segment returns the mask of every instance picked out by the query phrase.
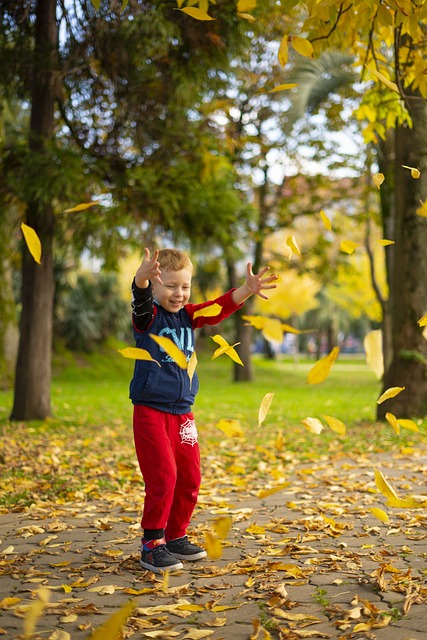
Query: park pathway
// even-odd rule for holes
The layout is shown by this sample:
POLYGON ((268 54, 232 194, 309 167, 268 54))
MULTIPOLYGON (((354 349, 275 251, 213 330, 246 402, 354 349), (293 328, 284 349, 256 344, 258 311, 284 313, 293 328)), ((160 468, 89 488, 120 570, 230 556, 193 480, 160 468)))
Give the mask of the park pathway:
MULTIPOLYGON (((122 632, 122 638, 154 638, 247 640, 317 638, 385 640, 427 640, 427 509, 391 509, 384 506, 385 498, 376 490, 373 464, 402 497, 410 495, 426 499, 427 449, 391 456, 383 454, 350 457, 332 462, 325 458, 313 464, 295 465, 283 490, 261 497, 247 492, 202 492, 192 531, 193 537, 203 543, 204 535, 220 517, 232 516, 233 526, 223 544, 222 558, 191 563, 167 581, 138 568, 139 520, 139 505, 130 503, 124 509, 122 500, 90 501, 1 513, 0 520, 0 634, 9 639, 24 638, 24 623, 41 587, 49 588, 49 600, 37 621, 33 639, 70 640, 85 639, 131 599, 135 606, 122 632), (384 523, 369 510, 379 507, 387 511, 390 522, 384 523)), ((108 627, 100 637, 110 639, 108 627)))

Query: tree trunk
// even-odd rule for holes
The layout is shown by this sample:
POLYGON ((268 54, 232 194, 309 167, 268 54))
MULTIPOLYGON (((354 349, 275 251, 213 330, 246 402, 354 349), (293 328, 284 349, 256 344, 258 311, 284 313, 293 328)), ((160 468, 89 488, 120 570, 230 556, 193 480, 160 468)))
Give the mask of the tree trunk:
POLYGON ((414 128, 400 127, 396 129, 396 201, 394 237, 395 241, 391 283, 392 359, 390 366, 385 370, 383 390, 393 386, 404 386, 405 390, 395 397, 378 406, 378 417, 382 419, 387 411, 395 414, 398 418, 424 416, 427 412, 427 342, 417 321, 426 312, 427 297, 427 220, 416 213, 427 192, 427 101, 415 98, 411 100, 411 115, 414 128), (421 175, 419 179, 412 179, 410 170, 402 168, 402 165, 420 168, 421 175))
MULTIPOLYGON (((22 308, 20 324, 20 337, 15 379, 14 405, 10 419, 19 420, 42 419, 51 414, 50 397, 54 282, 53 267, 53 245, 54 219, 52 207, 46 194, 49 188, 47 179, 45 197, 28 203, 27 216, 27 224, 35 230, 42 244, 42 254, 41 265, 35 263, 25 246, 23 250, 22 271, 22 308)), ((36 10, 35 47, 33 62, 33 81, 29 147, 35 158, 42 156, 46 141, 52 138, 54 133, 54 109, 57 51, 56 0, 38 0, 36 10)))

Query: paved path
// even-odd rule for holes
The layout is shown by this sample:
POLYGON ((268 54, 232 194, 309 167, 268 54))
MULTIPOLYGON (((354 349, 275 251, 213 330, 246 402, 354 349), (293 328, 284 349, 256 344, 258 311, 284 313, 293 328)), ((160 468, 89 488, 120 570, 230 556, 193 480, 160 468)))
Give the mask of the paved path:
POLYGON ((412 452, 391 459, 387 454, 330 461, 295 466, 285 489, 262 498, 247 491, 212 495, 212 491, 203 491, 193 526, 193 537, 203 542, 205 532, 221 516, 231 515, 234 520, 220 559, 189 563, 181 573, 170 576, 167 583, 138 567, 139 505, 131 504, 123 510, 123 496, 104 502, 85 502, 0 514, 0 636, 13 639, 23 638, 24 619, 40 585, 50 588, 50 599, 32 637, 45 640, 85 639, 131 598, 136 606, 122 633, 125 638, 211 638, 215 640, 262 640, 266 638, 315 638, 399 640, 427 640, 427 515, 425 509, 386 509, 391 520, 386 524, 374 517, 369 508, 384 507, 384 498, 376 491, 372 463, 381 470, 400 495, 426 496, 427 452, 412 452))

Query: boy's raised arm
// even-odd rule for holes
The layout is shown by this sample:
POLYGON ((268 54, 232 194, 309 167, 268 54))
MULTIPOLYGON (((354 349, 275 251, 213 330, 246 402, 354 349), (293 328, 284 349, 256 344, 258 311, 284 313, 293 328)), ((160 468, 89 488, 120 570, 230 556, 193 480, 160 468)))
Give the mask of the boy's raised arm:
POLYGON ((258 274, 254 274, 252 270, 252 264, 248 262, 247 266, 246 279, 245 283, 233 291, 232 296, 233 302, 239 305, 253 295, 258 295, 265 300, 269 297, 262 293, 265 290, 274 289, 277 285, 272 283, 277 280, 277 276, 274 274, 264 277, 264 276, 269 269, 269 267, 264 267, 258 274))

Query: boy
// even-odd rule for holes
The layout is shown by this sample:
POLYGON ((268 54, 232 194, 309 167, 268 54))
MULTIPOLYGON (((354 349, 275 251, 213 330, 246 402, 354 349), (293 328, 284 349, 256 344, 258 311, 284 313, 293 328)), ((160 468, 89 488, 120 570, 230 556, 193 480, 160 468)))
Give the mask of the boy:
POLYGON ((136 346, 148 351, 161 367, 154 361, 136 360, 133 377, 130 386, 130 397, 134 405, 134 438, 137 457, 145 485, 145 499, 141 524, 143 531, 140 565, 154 572, 173 571, 183 568, 181 559, 196 560, 206 557, 206 551, 188 541, 186 531, 196 504, 201 480, 199 447, 197 440, 197 432, 191 407, 198 389, 198 378, 195 372, 191 381, 186 370, 180 368, 150 336, 150 334, 171 338, 189 359, 194 349, 194 328, 216 324, 240 308, 245 300, 254 294, 267 298, 261 291, 274 288, 275 275, 264 276, 269 267, 261 270, 257 275, 253 274, 251 264, 247 265, 246 281, 241 287, 234 289, 212 301, 199 304, 189 304, 193 264, 183 252, 173 249, 156 250, 151 258, 149 249, 145 248, 145 256, 135 275, 132 285, 132 316, 136 346), (219 314, 212 317, 194 316, 195 312, 214 303, 221 307, 219 314))

